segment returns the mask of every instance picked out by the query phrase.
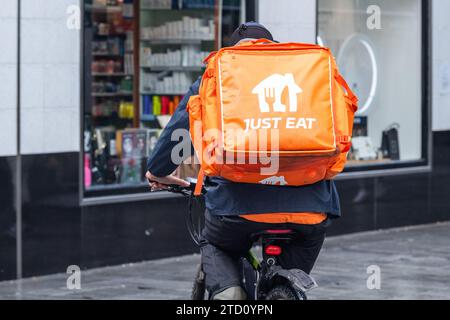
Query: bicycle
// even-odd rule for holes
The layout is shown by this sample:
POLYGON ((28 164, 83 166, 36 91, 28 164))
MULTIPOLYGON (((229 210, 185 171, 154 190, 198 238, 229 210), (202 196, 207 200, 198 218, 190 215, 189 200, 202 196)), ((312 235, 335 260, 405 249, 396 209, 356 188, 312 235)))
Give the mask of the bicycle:
MULTIPOLYGON (((277 259, 282 253, 282 248, 281 243, 288 243, 293 240, 298 236, 293 230, 287 230, 280 229, 276 230, 265 230, 252 235, 253 244, 261 238, 262 258, 260 261, 251 249, 245 257, 241 258, 240 265, 243 286, 247 294, 248 300, 307 300, 306 292, 307 292, 317 287, 317 283, 311 276, 299 269, 286 270, 279 265, 277 259)), ((171 185, 167 186, 167 191, 189 197, 188 212, 186 216, 186 226, 193 241, 198 245, 200 245, 201 221, 197 219, 197 226, 194 221, 192 208, 194 201, 199 201, 199 197, 192 195, 196 185, 196 180, 190 180, 190 187, 183 187, 176 185, 171 185)), ((191 300, 208 300, 205 288, 205 276, 200 262, 196 274, 191 295, 191 300)), ((204 194, 205 190, 201 192, 204 194)))

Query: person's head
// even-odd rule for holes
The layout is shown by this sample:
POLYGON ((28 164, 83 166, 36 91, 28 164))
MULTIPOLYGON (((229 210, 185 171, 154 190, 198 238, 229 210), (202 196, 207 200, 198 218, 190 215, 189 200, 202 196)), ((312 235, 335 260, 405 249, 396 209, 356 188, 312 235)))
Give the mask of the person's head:
POLYGON ((233 46, 245 40, 263 39, 267 39, 273 41, 273 37, 271 33, 267 28, 260 24, 255 22, 247 22, 240 25, 233 33, 230 40, 229 46, 233 46))

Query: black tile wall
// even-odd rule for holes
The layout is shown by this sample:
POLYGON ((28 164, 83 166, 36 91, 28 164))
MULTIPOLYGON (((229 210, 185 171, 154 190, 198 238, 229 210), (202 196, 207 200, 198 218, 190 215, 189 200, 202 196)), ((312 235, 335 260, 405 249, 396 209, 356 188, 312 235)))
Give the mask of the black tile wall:
POLYGON ((16 277, 16 221, 15 198, 15 180, 16 162, 15 157, 0 157, 0 281, 16 277))
POLYGON ((450 218, 450 132, 439 132, 434 134, 434 138, 433 167, 433 171, 431 175, 430 198, 430 214, 436 221, 449 220, 450 218))
POLYGON ((79 206, 78 175, 78 153, 64 153, 60 154, 34 155, 23 156, 22 162, 23 178, 22 192, 23 202, 22 213, 23 219, 23 277, 39 274, 65 272, 68 265, 80 265, 81 223, 81 210, 79 206))
MULTIPOLYGON (((190 238, 186 228, 185 219, 187 212, 187 201, 181 197, 167 200, 158 200, 106 205, 91 207, 84 207, 82 211, 82 245, 83 267, 89 268, 105 265, 140 261, 157 258, 181 255, 200 251, 190 238)), ((196 213, 204 212, 200 206, 196 206, 196 213)))
POLYGON ((375 178, 376 190, 376 229, 390 228, 408 225, 424 224, 433 221, 428 209, 429 199, 429 191, 430 179, 429 174, 422 174, 418 175, 392 176, 375 178))
POLYGON ((373 179, 359 179, 355 180, 342 180, 336 181, 337 188, 340 196, 341 209, 342 213, 342 217, 334 221, 328 231, 328 235, 335 235, 345 233, 349 233, 360 232, 373 229, 375 225, 375 185, 373 179))

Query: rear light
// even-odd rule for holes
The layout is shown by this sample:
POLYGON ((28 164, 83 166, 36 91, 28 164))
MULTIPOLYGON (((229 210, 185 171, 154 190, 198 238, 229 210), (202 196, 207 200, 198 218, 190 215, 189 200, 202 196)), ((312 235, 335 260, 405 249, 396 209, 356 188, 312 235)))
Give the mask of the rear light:
POLYGON ((289 234, 293 232, 292 230, 287 229, 285 230, 267 230, 266 232, 269 234, 289 234))
POLYGON ((270 256, 277 256, 281 255, 282 251, 281 247, 273 245, 268 245, 265 249, 265 253, 270 256))

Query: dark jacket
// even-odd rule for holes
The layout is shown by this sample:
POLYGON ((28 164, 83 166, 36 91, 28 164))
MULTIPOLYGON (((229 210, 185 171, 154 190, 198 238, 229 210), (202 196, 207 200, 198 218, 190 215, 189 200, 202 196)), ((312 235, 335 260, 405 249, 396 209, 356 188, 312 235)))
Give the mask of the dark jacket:
MULTIPOLYGON (((338 194, 333 181, 322 181, 312 185, 298 187, 286 186, 277 186, 236 183, 217 177, 206 177, 205 182, 207 193, 205 197, 206 207, 212 215, 235 215, 269 213, 287 213, 310 212, 327 213, 334 218, 340 216, 340 207, 338 194)), ((189 130, 189 117, 186 108, 190 96, 198 94, 200 83, 200 77, 191 87, 180 103, 170 121, 162 133, 153 152, 148 161, 148 170, 155 176, 162 177, 171 174, 179 165, 172 162, 171 157, 172 148, 181 142, 187 144, 185 150, 190 149, 193 155, 192 142, 188 139, 173 142, 171 138, 173 132, 178 129, 189 130)), ((190 155, 183 155, 184 159, 190 155)))

